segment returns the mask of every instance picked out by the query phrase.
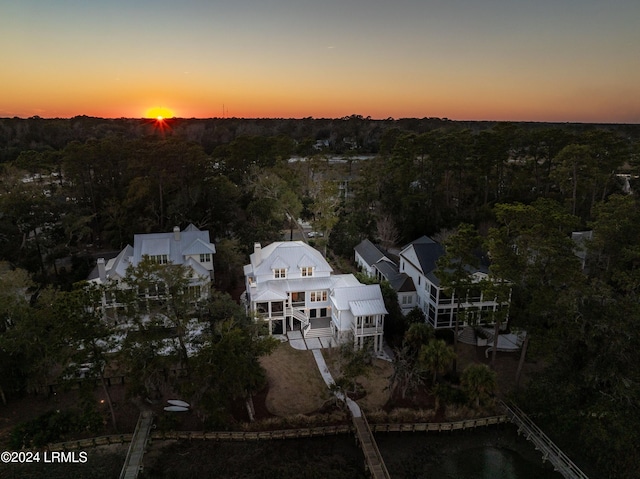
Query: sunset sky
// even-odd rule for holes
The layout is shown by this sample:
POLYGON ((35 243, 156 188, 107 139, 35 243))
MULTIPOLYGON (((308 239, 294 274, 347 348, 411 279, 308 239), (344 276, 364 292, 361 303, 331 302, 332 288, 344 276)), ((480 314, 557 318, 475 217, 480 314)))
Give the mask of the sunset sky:
POLYGON ((69 117, 79 115, 110 117, 176 116, 183 117, 338 117, 355 114, 376 118, 427 117, 466 119, 640 123, 640 0, 385 0, 180 0, 0 0, 0 117, 69 117), (148 112, 153 108, 165 108, 165 113, 148 112))

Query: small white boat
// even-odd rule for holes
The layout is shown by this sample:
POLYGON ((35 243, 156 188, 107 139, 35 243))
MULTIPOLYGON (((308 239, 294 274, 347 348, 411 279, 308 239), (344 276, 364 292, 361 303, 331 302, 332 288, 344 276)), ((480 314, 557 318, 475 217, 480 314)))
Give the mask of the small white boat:
POLYGON ((189 411, 189 408, 187 407, 175 406, 166 406, 168 407, 164 407, 164 410, 168 412, 184 412, 189 411))
POLYGON ((180 400, 170 399, 172 400, 168 400, 167 403, 173 406, 176 406, 188 408, 190 407, 190 404, 184 401, 180 400))

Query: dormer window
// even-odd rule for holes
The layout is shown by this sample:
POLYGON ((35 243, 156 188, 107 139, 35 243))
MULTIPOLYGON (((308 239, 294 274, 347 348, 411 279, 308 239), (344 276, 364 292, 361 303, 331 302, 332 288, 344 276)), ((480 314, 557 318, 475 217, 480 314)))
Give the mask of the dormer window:
POLYGON ((157 264, 161 264, 161 265, 169 263, 168 262, 168 255, 164 254, 162 255, 158 255, 150 256, 151 260, 157 264))
POLYGON ((284 268, 278 268, 273 270, 274 272, 274 278, 277 279, 286 278, 286 269, 284 268))
POLYGON ((301 276, 304 277, 309 277, 313 276, 313 268, 311 267, 301 267, 301 276))
POLYGON ((207 254, 200 254, 200 263, 210 263, 211 261, 211 254, 209 253, 205 253, 207 254))

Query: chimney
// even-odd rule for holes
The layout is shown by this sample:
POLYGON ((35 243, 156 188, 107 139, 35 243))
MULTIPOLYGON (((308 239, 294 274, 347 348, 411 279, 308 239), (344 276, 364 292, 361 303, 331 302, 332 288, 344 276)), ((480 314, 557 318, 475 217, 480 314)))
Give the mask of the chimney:
POLYGON ((100 257, 97 261, 98 272, 99 278, 102 283, 106 283, 106 276, 105 259, 100 257))
POLYGON ((181 235, 179 226, 174 226, 173 230, 174 236, 174 240, 178 242, 181 240, 181 235))
POLYGON ((254 244, 254 252, 255 264, 257 265, 261 263, 262 261, 261 248, 261 244, 257 242, 255 243, 254 244))

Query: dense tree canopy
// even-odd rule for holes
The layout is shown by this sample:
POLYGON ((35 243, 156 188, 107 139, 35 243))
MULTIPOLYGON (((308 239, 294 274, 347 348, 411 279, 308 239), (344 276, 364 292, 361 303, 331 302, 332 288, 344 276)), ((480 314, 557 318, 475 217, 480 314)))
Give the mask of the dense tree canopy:
MULTIPOLYGON (((445 230, 459 231, 449 242, 453 252, 444 270, 456 273, 454 257, 464 254, 464 231, 477 231, 491 256, 491 274, 508 282, 511 293, 510 326, 528 329, 532 355, 549 366, 522 394, 528 406, 554 431, 581 438, 581 446, 601 464, 611 465, 611 477, 626 477, 637 469, 639 417, 636 402, 640 380, 631 365, 637 363, 640 277, 640 180, 640 129, 635 125, 566 125, 448 121, 434 118, 374 120, 354 115, 338 119, 264 120, 221 119, 172 121, 162 132, 150 121, 78 117, 67 120, 0 119, 0 259, 9 265, 0 272, 0 387, 3 400, 45 386, 54 367, 79 352, 68 345, 82 343, 96 363, 113 332, 98 330, 93 311, 78 307, 83 300, 73 283, 85 279, 97 256, 132 243, 133 234, 164 231, 191 223, 209 231, 220 252, 215 257, 218 287, 234 290, 239 285, 240 269, 254 242, 278 241, 299 215, 311 221, 333 253, 351 258, 354 246, 367 237, 391 248, 445 230), (576 256, 571 231, 593 229, 583 264, 576 256)), ((216 409, 222 397, 246 398, 263 383, 255 358, 269 350, 239 311, 219 297, 193 308, 177 291, 166 315, 177 330, 175 356, 159 355, 160 339, 132 337, 122 345, 121 362, 141 372, 138 391, 147 394, 162 377, 162 371, 179 361, 210 388, 191 391, 214 423, 227 413, 216 409), (189 354, 178 338, 192 315, 211 327, 204 333, 201 354, 189 354), (237 374, 220 381, 211 374, 237 374), (212 373, 208 366, 215 362, 221 366, 212 373)), ((399 348, 396 380, 403 395, 423 380, 412 373, 418 348, 407 343, 399 348)), ((392 287, 382 284, 389 316, 385 324, 387 337, 400 346, 408 323, 401 315, 392 287)), ((450 288, 465 279, 451 277, 450 288)))

